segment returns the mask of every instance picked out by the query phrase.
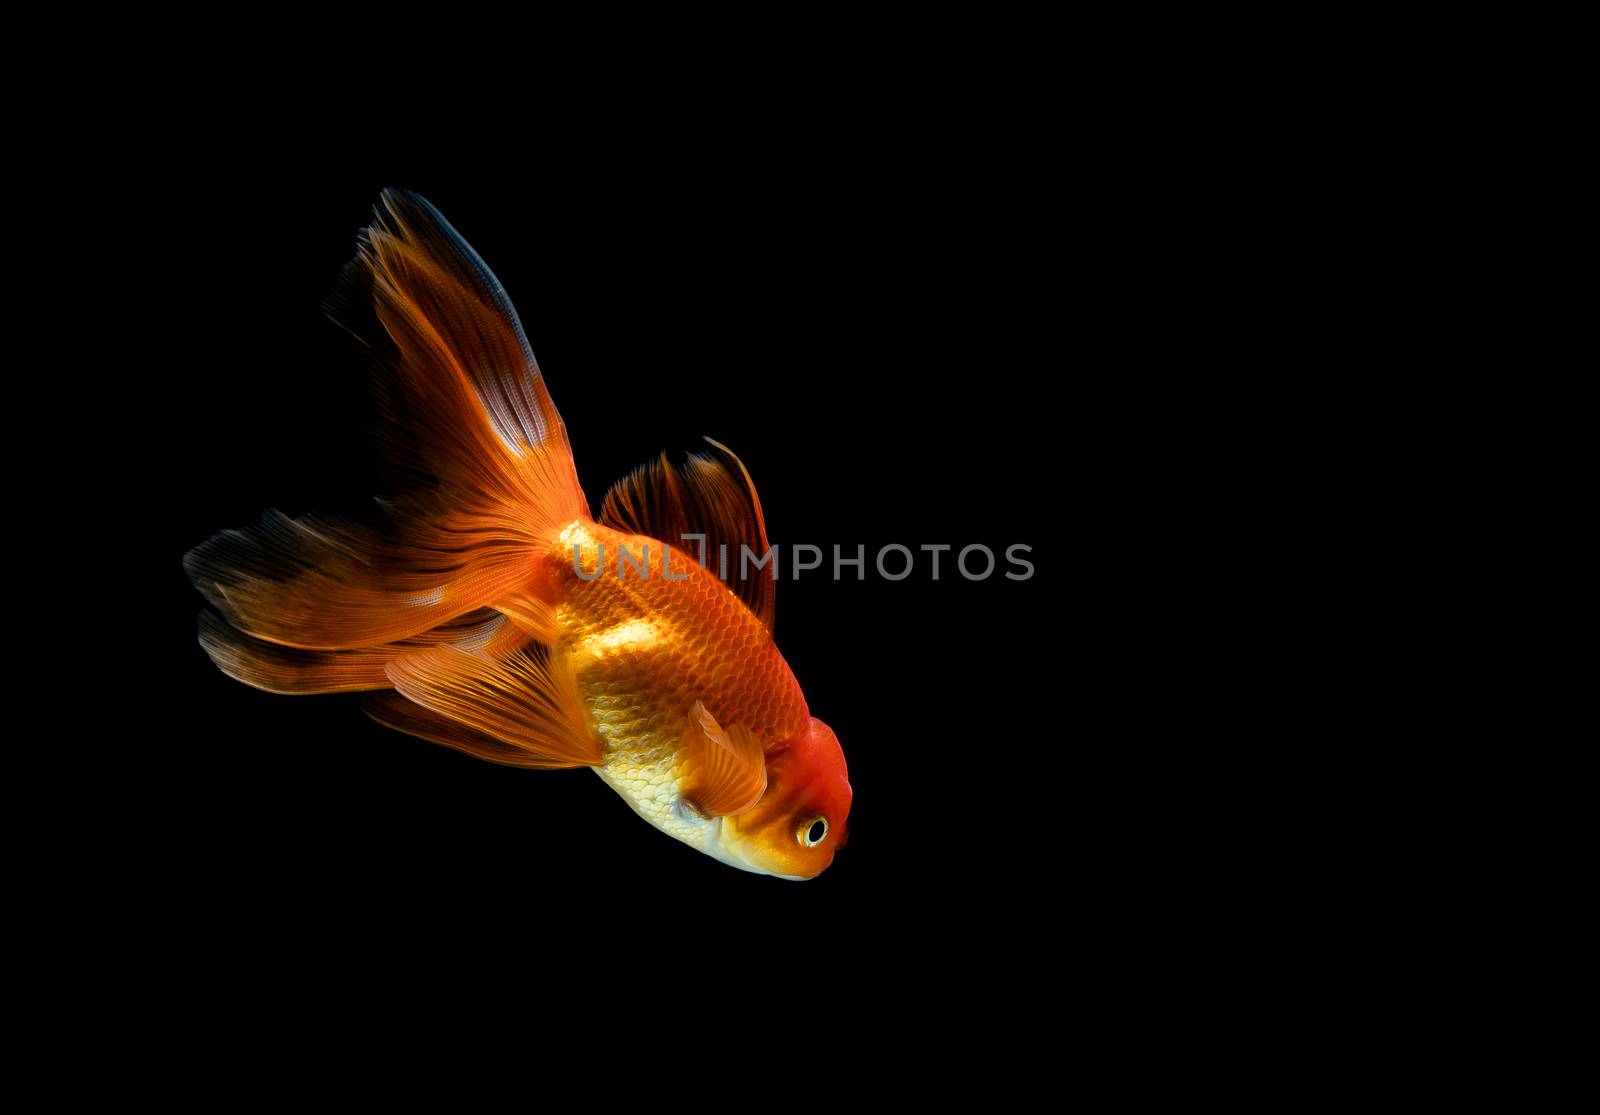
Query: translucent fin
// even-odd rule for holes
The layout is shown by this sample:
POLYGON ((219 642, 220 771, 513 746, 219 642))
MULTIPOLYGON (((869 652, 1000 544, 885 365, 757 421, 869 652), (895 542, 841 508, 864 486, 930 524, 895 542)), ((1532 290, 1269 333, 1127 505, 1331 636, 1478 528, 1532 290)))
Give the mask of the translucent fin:
POLYGON ((727 553, 726 582, 771 631, 774 623, 777 563, 774 559, 757 568, 755 562, 767 553, 768 543, 760 501, 747 470, 730 449, 706 438, 714 452, 690 455, 683 468, 674 467, 665 454, 614 484, 603 502, 600 521, 620 530, 650 536, 671 546, 676 555, 687 554, 691 561, 701 557, 700 542, 685 540, 685 535, 705 535, 705 565, 721 575, 723 553, 727 553), (753 560, 744 562, 741 547, 748 547, 753 560))
POLYGON ((536 641, 549 645, 557 642, 561 634, 555 606, 532 592, 518 591, 498 599, 494 607, 520 630, 536 641))
POLYGON ((259 527, 224 531, 186 554, 185 569, 197 589, 236 629, 259 639, 305 649, 344 650, 397 641, 428 631, 516 590, 529 576, 529 547, 507 539, 415 525, 408 540, 385 538, 366 528, 323 516, 292 518, 275 511, 266 513, 259 527))
POLYGON ((739 725, 723 729, 701 702, 696 701, 691 709, 688 724, 681 744, 688 773, 683 796, 705 816, 735 815, 752 809, 765 791, 767 783, 764 753, 760 740, 739 725))
POLYGON ((259 639, 311 650, 346 650, 402 640, 526 589, 536 575, 533 556, 544 551, 553 532, 588 513, 565 431, 506 294, 475 252, 423 198, 401 191, 384 191, 376 218, 360 237, 360 248, 329 308, 361 336, 356 305, 369 311, 367 343, 387 369, 380 383, 388 450, 416 487, 382 503, 383 519, 369 528, 326 517, 268 514, 257 528, 224 531, 190 552, 184 563, 197 588, 236 629, 259 639))
POLYGON ((499 613, 483 610, 400 642, 365 648, 336 651, 316 651, 285 647, 240 633, 214 612, 206 611, 199 618, 199 642, 216 666, 228 676, 259 689, 280 694, 315 694, 386 689, 392 687, 384 670, 396 657, 448 642, 455 643, 468 650, 492 655, 512 653, 526 642, 526 635, 499 613))
POLYGON ((363 709, 373 720, 387 727, 494 762, 515 767, 547 769, 553 765, 534 753, 501 741, 454 721, 413 702, 396 692, 371 693, 363 699, 363 709))
POLYGON ((398 436, 394 450, 419 456, 417 472, 525 511, 537 522, 562 524, 589 514, 572 462, 568 437, 508 296, 479 256, 431 204, 413 192, 391 189, 382 192, 375 221, 360 235, 359 252, 328 304, 329 313, 369 345, 380 348, 393 375, 383 396, 398 436), (365 337, 367 305, 383 330, 383 337, 365 337))
POLYGON ((603 762, 600 738, 592 726, 568 660, 544 647, 531 644, 508 658, 496 659, 448 645, 398 657, 386 669, 391 682, 402 695, 436 714, 524 750, 539 761, 526 764, 553 767, 597 765, 603 762))

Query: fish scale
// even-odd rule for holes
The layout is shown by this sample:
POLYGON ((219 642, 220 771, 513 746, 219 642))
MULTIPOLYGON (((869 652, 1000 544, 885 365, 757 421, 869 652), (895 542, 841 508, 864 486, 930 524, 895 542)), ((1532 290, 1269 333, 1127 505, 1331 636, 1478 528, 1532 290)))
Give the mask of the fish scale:
POLYGON ((594 523, 574 523, 561 534, 561 544, 548 554, 561 604, 555 612, 562 633, 558 652, 571 656, 584 701, 607 748, 601 776, 652 823, 698 846, 706 835, 705 826, 679 809, 684 771, 678 744, 687 726, 689 711, 698 700, 724 725, 741 725, 756 734, 769 749, 803 730, 810 716, 801 689, 766 628, 713 573, 675 550, 671 572, 685 580, 667 580, 660 567, 661 542, 594 523), (617 576, 616 556, 621 546, 635 556, 650 548, 649 576, 641 579, 630 565, 626 578, 617 576), (607 565, 601 570, 599 547, 604 546, 607 565))

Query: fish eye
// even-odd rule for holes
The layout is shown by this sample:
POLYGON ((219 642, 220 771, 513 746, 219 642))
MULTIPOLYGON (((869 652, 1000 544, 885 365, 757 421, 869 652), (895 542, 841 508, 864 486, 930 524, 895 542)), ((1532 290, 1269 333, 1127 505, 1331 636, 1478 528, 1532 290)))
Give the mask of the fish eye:
POLYGON ((805 820, 796 829, 796 839, 801 845, 807 847, 813 847, 819 844, 825 839, 829 827, 826 817, 818 815, 805 820))

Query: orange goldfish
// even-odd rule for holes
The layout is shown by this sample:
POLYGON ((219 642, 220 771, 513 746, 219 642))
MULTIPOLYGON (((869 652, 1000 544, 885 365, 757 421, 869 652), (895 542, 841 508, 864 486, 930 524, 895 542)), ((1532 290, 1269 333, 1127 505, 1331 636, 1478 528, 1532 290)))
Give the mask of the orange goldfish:
POLYGON ((276 693, 366 692, 365 709, 384 725, 496 762, 530 768, 589 767, 657 829, 734 867, 791 879, 811 879, 827 868, 844 840, 853 795, 835 732, 815 717, 773 637, 775 563, 729 584, 689 555, 769 551, 761 504, 747 470, 733 453, 717 443, 678 468, 664 456, 612 486, 596 519, 579 484, 567 434, 507 294, 476 253, 426 200, 410 192, 387 190, 329 309, 378 356, 385 447, 411 481, 398 497, 382 501, 378 525, 269 512, 257 528, 223 531, 185 555, 185 570, 213 608, 200 616, 200 642, 216 666, 240 681, 276 693), (354 317, 367 307, 379 326, 363 330, 354 317))

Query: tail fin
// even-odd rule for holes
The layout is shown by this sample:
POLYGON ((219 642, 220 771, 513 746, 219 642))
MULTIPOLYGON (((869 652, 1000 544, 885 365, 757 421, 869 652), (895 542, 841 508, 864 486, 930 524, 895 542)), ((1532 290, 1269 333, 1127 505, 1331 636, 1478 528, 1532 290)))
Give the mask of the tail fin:
POLYGON ((200 644, 217 667, 228 676, 256 688, 279 694, 313 694, 383 690, 393 687, 385 669, 398 658, 447 643, 490 657, 501 657, 517 652, 528 640, 526 634, 492 609, 474 611, 456 621, 397 642, 349 650, 319 651, 290 648, 242 634, 209 609, 199 616, 200 644))
POLYGON ((387 381, 380 384, 385 448, 402 473, 418 481, 409 492, 383 503, 381 524, 374 529, 322 517, 293 518, 271 511, 258 527, 222 532, 187 554, 184 565, 197 588, 234 628, 256 639, 317 652, 368 648, 411 638, 499 600, 515 600, 512 618, 538 636, 549 634, 529 549, 542 550, 560 527, 589 515, 565 431, 510 301, 477 254, 428 202, 412 192, 386 190, 329 310, 366 344, 387 356, 387 381), (382 330, 364 335, 352 311, 367 305, 382 330))

